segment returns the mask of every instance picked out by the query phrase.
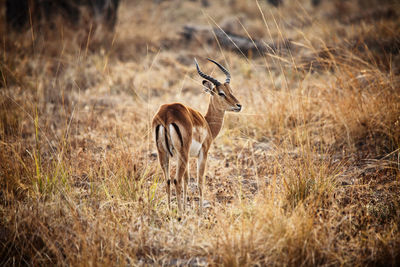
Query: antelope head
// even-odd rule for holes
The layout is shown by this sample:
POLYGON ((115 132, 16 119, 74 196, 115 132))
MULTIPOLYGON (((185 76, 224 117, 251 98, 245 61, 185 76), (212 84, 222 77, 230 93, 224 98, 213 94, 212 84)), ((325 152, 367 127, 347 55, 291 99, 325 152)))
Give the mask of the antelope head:
POLYGON ((202 81, 205 91, 211 94, 212 100, 216 108, 220 110, 237 112, 241 111, 242 106, 233 94, 230 84, 231 75, 224 67, 217 62, 209 58, 207 59, 217 65, 222 72, 226 75, 226 79, 224 83, 219 82, 218 80, 210 76, 203 73, 200 69, 197 61, 195 58, 195 62, 198 73, 201 77, 206 79, 202 81))

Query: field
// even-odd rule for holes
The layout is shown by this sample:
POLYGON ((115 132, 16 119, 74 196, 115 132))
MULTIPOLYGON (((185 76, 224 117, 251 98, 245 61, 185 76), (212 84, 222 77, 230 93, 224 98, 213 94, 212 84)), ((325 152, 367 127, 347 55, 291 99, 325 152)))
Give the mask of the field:
POLYGON ((214 1, 166 1, 124 0, 120 5, 115 32, 105 34, 101 29, 90 27, 76 29, 58 21, 49 29, 31 29, 18 34, 7 32, 4 22, 1 29, 0 84, 0 265, 5 266, 23 265, 142 266, 152 265, 183 266, 223 265, 228 266, 366 266, 398 266, 400 261, 400 7, 397 1, 324 1, 314 7, 309 0, 288 0, 276 9, 265 1, 220 0, 214 1), (195 161, 190 161, 191 170, 186 212, 178 212, 174 189, 171 210, 167 206, 166 184, 158 162, 151 121, 159 106, 165 103, 180 102, 206 113, 209 96, 204 91, 193 61, 196 56, 203 71, 223 81, 225 76, 205 58, 215 59, 228 68, 232 76, 231 87, 244 108, 240 113, 226 113, 223 128, 210 149, 205 178, 203 214, 198 213, 199 206, 195 161), (189 40, 181 36, 185 25, 222 29, 261 43, 264 47, 289 41, 290 47, 282 46, 266 51, 242 51, 227 49, 221 43, 198 34, 189 40))

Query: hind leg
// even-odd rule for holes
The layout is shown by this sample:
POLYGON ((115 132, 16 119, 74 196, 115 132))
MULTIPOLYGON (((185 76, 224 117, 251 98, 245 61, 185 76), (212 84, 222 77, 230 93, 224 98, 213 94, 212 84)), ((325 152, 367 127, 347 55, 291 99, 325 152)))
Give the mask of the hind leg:
POLYGON ((189 164, 188 162, 184 176, 183 191, 183 209, 184 211, 186 206, 187 200, 187 188, 189 180, 190 174, 189 175, 190 167, 189 169, 189 164))
POLYGON ((170 181, 169 163, 169 159, 168 154, 164 152, 159 150, 158 152, 159 162, 163 172, 166 183, 166 190, 168 198, 168 208, 171 209, 171 194, 170 187, 171 179, 170 181))
MULTIPOLYGON (((179 210, 182 210, 181 199, 182 177, 186 174, 188 163, 188 153, 182 152, 181 152, 178 158, 177 167, 176 179, 173 181, 175 182, 177 199, 178 207, 179 210)), ((186 195, 185 191, 184 194, 185 195, 186 195)), ((184 204, 185 206, 185 201, 184 204)))

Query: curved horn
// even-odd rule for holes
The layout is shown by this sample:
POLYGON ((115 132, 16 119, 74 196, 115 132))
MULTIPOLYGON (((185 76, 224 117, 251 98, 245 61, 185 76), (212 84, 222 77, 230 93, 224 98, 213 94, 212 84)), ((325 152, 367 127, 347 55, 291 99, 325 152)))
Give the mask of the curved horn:
POLYGON ((230 82, 231 75, 230 74, 224 67, 217 62, 209 58, 206 58, 210 61, 217 65, 226 76, 226 80, 225 82, 229 84, 230 82))
POLYGON ((194 59, 198 73, 200 76, 207 80, 211 82, 216 86, 222 85, 221 84, 219 81, 212 77, 207 75, 202 72, 201 71, 200 69, 197 61, 195 57, 194 59))

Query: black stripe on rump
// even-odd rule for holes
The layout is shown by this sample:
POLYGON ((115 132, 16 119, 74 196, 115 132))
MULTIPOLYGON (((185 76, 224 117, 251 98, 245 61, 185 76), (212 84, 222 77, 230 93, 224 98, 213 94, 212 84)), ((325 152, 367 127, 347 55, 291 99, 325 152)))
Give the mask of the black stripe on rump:
POLYGON ((156 145, 159 150, 158 137, 159 139, 159 131, 160 125, 157 125, 155 129, 155 135, 156 145))
POLYGON ((183 147, 183 140, 182 135, 179 128, 175 123, 171 123, 173 126, 179 137, 181 143, 181 147, 183 147))

